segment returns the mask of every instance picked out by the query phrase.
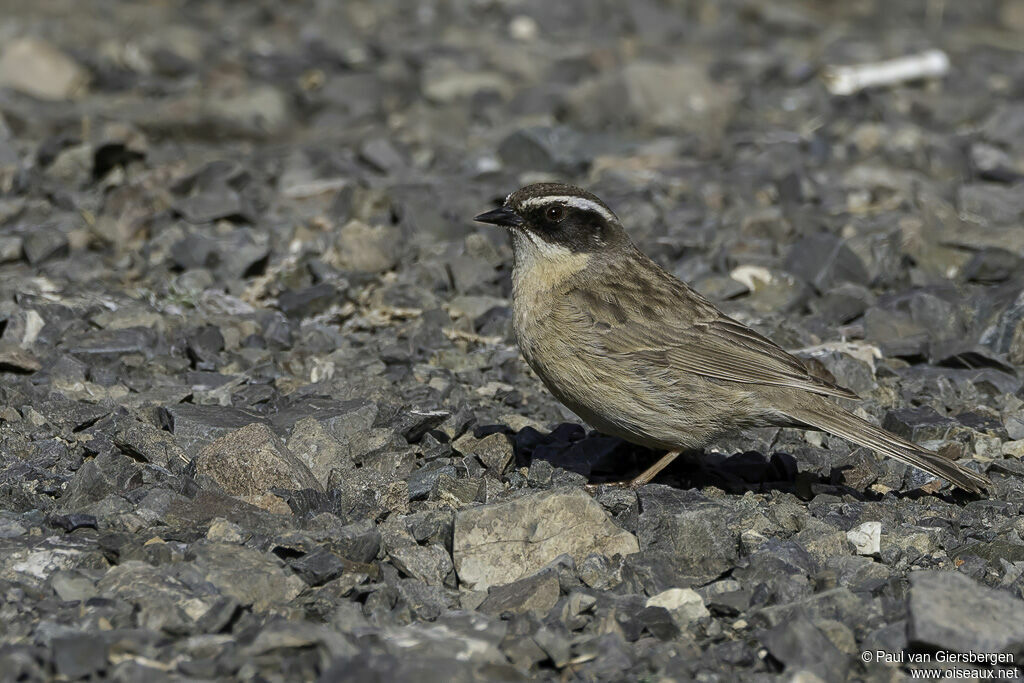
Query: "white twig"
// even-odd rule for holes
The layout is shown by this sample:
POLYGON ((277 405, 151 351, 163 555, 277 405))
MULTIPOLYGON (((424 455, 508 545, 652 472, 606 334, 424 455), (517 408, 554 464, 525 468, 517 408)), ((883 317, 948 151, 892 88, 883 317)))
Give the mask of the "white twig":
POLYGON ((870 87, 890 85, 925 78, 938 78, 944 76, 949 70, 950 62, 946 53, 940 50, 931 50, 916 54, 886 61, 847 66, 827 66, 822 75, 829 92, 836 95, 850 95, 870 87))

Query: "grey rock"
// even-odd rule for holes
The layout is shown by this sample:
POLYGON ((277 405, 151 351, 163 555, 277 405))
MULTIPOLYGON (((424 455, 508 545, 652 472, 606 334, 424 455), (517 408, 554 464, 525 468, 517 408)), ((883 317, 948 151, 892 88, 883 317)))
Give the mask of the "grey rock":
POLYGON ((963 268, 962 277, 968 281, 984 283, 993 283, 1005 281, 1024 268, 1024 257, 1004 249, 989 247, 975 253, 963 268))
POLYGON ((140 627, 171 632, 188 632, 194 625, 215 603, 219 596, 205 587, 191 586, 185 581, 175 576, 168 569, 152 566, 139 560, 130 560, 110 569, 96 585, 100 595, 105 598, 127 601, 138 610, 138 622, 140 627))
POLYGON ((972 543, 957 549, 955 552, 950 553, 951 556, 958 559, 973 556, 986 560, 993 568, 1001 568, 1002 562, 1024 562, 1024 545, 997 539, 989 542, 972 543))
POLYGON ((69 510, 77 510, 90 503, 96 502, 111 494, 123 494, 141 486, 140 467, 130 459, 119 454, 101 453, 81 466, 68 483, 61 502, 69 510))
POLYGON ((726 511, 722 507, 710 504, 699 495, 651 484, 640 491, 641 514, 639 518, 637 536, 644 555, 662 558, 670 564, 677 586, 684 587, 698 583, 704 583, 732 567, 740 555, 737 534, 729 528, 726 511))
POLYGON ((393 564, 405 575, 419 580, 430 586, 441 585, 454 567, 451 558, 445 549, 435 544, 425 546, 415 545, 406 545, 390 549, 388 554, 393 564))
POLYGON ((541 172, 572 174, 584 169, 595 150, 588 149, 587 140, 580 134, 571 128, 563 126, 554 127, 534 126, 513 131, 499 143, 497 151, 502 162, 511 167, 541 172))
POLYGON ((306 584, 297 576, 287 569, 282 561, 272 555, 237 545, 205 542, 192 545, 191 552, 195 555, 189 566, 197 571, 204 581, 209 582, 222 593, 233 598, 243 605, 250 605, 259 612, 289 601, 298 595, 306 584))
POLYGON ((254 658, 284 650, 295 649, 314 649, 320 651, 329 658, 348 656, 354 656, 359 649, 344 636, 324 625, 275 619, 268 624, 244 650, 244 657, 254 658))
POLYGON ((825 291, 841 283, 851 283, 861 285, 870 284, 869 274, 859 257, 841 240, 831 235, 822 233, 802 239, 794 245, 788 255, 785 264, 786 269, 800 277, 821 292, 825 291))
POLYGON ((382 173, 395 174, 407 168, 408 163, 404 157, 391 142, 383 138, 374 138, 364 142, 360 147, 360 158, 376 170, 382 173))
POLYGON ((36 37, 23 36, 7 42, 0 57, 0 86, 8 87, 44 100, 66 100, 83 95, 89 82, 89 72, 70 57, 47 41, 36 37))
POLYGON ((762 608, 751 615, 752 623, 772 628, 791 621, 799 614, 803 613, 814 622, 823 619, 835 620, 844 623, 870 623, 879 618, 878 606, 857 596, 844 586, 825 590, 819 593, 788 603, 762 608))
POLYGON ((461 583, 475 590, 485 590, 492 585, 505 584, 535 572, 560 555, 568 554, 578 561, 592 553, 629 555, 640 550, 636 537, 616 526, 597 502, 581 490, 569 489, 538 493, 504 503, 484 505, 458 512, 455 519, 453 546, 454 563, 461 583))
MULTIPOLYGON (((185 269, 195 269, 204 268, 216 273, 219 277, 236 279, 258 274, 262 269, 269 255, 269 246, 265 234, 257 233, 247 228, 239 228, 224 235, 213 238, 198 234, 193 234, 175 243, 171 248, 171 257, 178 266, 185 269)), ((194 216, 198 220, 202 216, 194 216)))
POLYGON ((820 680, 843 680, 850 666, 849 661, 814 623, 802 615, 797 615, 794 619, 758 634, 758 638, 772 655, 786 666, 787 670, 806 671, 818 676, 820 680))
POLYGON ((101 635, 83 633, 78 635, 55 638, 52 643, 55 666, 58 674, 69 679, 79 679, 98 674, 108 666, 108 645, 101 635))
POLYGON ((533 611, 544 615, 554 607, 559 598, 560 590, 557 572, 552 569, 544 569, 537 573, 508 584, 488 587, 487 596, 477 609, 486 614, 500 615, 506 612, 521 613, 533 611))
POLYGON ((456 469, 445 461, 427 462, 409 476, 407 482, 411 500, 424 500, 433 492, 438 491, 438 486, 441 475, 454 480, 456 476, 456 469))
POLYGON ((321 283, 297 290, 289 290, 281 294, 278 298, 278 305, 283 314, 291 318, 306 318, 323 312, 333 305, 341 303, 341 294, 336 286, 330 283, 321 283))
POLYGON ((481 93, 488 92, 501 93, 506 91, 509 85, 506 77, 496 71, 473 70, 464 68, 452 60, 444 59, 431 60, 425 69, 423 75, 422 90, 425 97, 434 102, 446 104, 481 93))
POLYGON ((402 244, 399 233, 390 226, 370 226, 359 221, 350 221, 337 232, 336 255, 336 265, 343 269, 371 273, 387 271, 394 266, 398 258, 402 244))
POLYGON ((68 353, 84 357, 109 356, 117 356, 136 353, 144 355, 150 355, 157 345, 158 335, 152 330, 140 327, 128 327, 130 328, 101 330, 84 334, 73 340, 68 340, 66 349, 68 353))
POLYGON ((866 312, 864 318, 864 330, 865 338, 878 345, 884 356, 913 356, 925 354, 931 335, 929 330, 905 316, 873 306, 866 312))
POLYGON ((955 420, 940 415, 931 407, 900 408, 887 412, 882 424, 883 428, 905 438, 915 442, 925 440, 942 440, 949 437, 958 424, 955 420))
POLYGON ((737 98, 734 86, 714 81, 702 66, 692 63, 661 64, 636 60, 618 70, 610 71, 575 87, 566 97, 572 119, 587 127, 628 124, 638 125, 647 129, 676 131, 694 134, 709 142, 718 138, 731 118, 737 98))
POLYGON ((54 591, 62 601, 84 601, 96 596, 98 591, 95 581, 82 572, 76 571, 59 571, 54 573, 51 579, 54 591))
POLYGON ((118 427, 113 440, 115 445, 129 456, 163 467, 179 466, 187 463, 188 459, 184 451, 175 441, 169 432, 159 429, 151 424, 132 420, 118 427))
POLYGON ((684 628, 693 622, 709 616, 709 613, 701 596, 692 589, 672 588, 652 596, 645 603, 647 607, 662 607, 670 613, 677 626, 684 628))
POLYGON ((306 417, 297 421, 287 442, 287 449, 303 462, 322 486, 326 486, 333 470, 352 470, 355 465, 352 459, 349 445, 338 440, 324 427, 323 423, 312 417, 306 417))
POLYGON ((0 344, 0 372, 7 372, 30 373, 40 370, 42 366, 40 362, 31 353, 24 349, 11 345, 0 344))
POLYGON ((322 585, 340 576, 347 569, 344 561, 336 555, 322 548, 318 548, 312 552, 306 554, 289 562, 289 566, 307 583, 312 586, 322 585))
POLYGON ((961 186, 958 190, 958 202, 961 212, 969 217, 984 223, 1001 224, 1010 223, 1018 220, 1024 208, 1024 201, 1021 197, 1021 187, 1007 187, 997 184, 990 184, 975 183, 961 186))
POLYGON ((269 84, 251 86, 237 91, 231 91, 202 99, 201 108, 204 120, 208 121, 215 130, 219 130, 230 136, 262 138, 279 134, 284 130, 292 116, 291 108, 285 93, 269 84))
POLYGON ((451 413, 444 410, 410 410, 401 412, 396 418, 395 423, 390 426, 404 437, 408 443, 419 443, 426 433, 436 428, 450 417, 451 413))
POLYGON ((458 452, 469 455, 475 455, 487 469, 501 476, 512 462, 514 457, 514 451, 509 439, 505 434, 495 433, 478 440, 470 434, 464 435, 454 442, 453 446, 458 452))
POLYGON ((164 408, 176 442, 181 446, 189 457, 195 457, 203 447, 228 433, 254 423, 262 422, 263 418, 255 413, 237 408, 181 403, 164 408))
POLYGON ((66 257, 69 252, 69 244, 67 236, 54 226, 42 226, 34 229, 23 237, 23 247, 25 258, 31 265, 36 265, 50 259, 66 257))
POLYGON ((1017 617, 1024 606, 1024 602, 1004 591, 980 585, 958 572, 918 571, 910 573, 908 636, 911 643, 960 652, 980 652, 993 653, 1019 650, 1024 644, 1024 627, 1017 617))
POLYGON ((223 436, 203 448, 196 458, 198 472, 208 475, 220 484, 225 491, 261 506, 267 505, 266 497, 272 488, 322 490, 322 486, 307 466, 287 449, 282 441, 265 424, 253 423, 223 436))
POLYGON ((477 500, 480 493, 482 483, 479 479, 459 478, 442 473, 438 477, 431 496, 457 509, 463 508, 477 500))
POLYGON ((22 258, 24 246, 24 239, 20 236, 2 236, 0 239, 0 263, 9 263, 17 261, 22 258))

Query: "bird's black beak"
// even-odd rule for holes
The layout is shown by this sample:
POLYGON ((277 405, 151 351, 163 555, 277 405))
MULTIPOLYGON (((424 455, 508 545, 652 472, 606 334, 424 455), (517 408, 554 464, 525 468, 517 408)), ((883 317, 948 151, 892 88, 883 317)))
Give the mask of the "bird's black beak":
POLYGON ((521 227, 524 223, 522 219, 513 211, 506 207, 502 207, 481 214, 474 217, 473 221, 505 227, 521 227))

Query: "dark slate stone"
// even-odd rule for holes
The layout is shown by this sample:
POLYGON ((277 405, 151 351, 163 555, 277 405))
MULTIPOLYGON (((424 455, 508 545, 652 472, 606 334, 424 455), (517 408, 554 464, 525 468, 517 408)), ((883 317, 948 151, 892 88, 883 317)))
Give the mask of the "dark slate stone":
POLYGON ((837 649, 833 643, 804 615, 798 614, 795 618, 770 630, 759 632, 758 637, 770 654, 785 666, 787 671, 808 671, 815 674, 822 680, 845 680, 846 674, 850 666, 850 659, 837 649))
POLYGON ((885 356, 925 356, 932 335, 928 329, 916 323, 907 316, 877 307, 866 310, 864 322, 864 333, 866 339, 878 345, 885 356))
POLYGON ((376 558, 380 549, 381 541, 381 535, 372 521, 368 520, 361 520, 344 527, 331 535, 331 546, 334 552, 351 561, 361 563, 368 563, 376 558))
POLYGON ((442 460, 426 463, 407 478, 410 500, 425 500, 436 487, 441 476, 456 477, 457 473, 455 467, 442 460))
POLYGON ((1024 268, 1024 259, 1019 255, 1003 249, 995 248, 986 248, 974 254, 961 271, 963 278, 971 282, 988 283, 993 283, 1005 281, 1015 274, 1021 273, 1024 268))
POLYGON ((189 457, 194 457, 206 445, 230 432, 253 423, 265 423, 266 419, 252 412, 236 408, 210 405, 177 404, 163 408, 175 440, 189 457))
POLYGON ((870 276, 861 259, 840 239, 828 233, 821 233, 804 238, 796 243, 791 249, 785 263, 785 268, 816 288, 819 292, 823 292, 840 283, 846 282, 862 285, 870 285, 870 276))
POLYGON ((36 265, 50 259, 67 257, 69 250, 68 237, 61 231, 55 227, 43 227, 35 227, 24 236, 23 247, 26 260, 32 265, 36 265))
POLYGON ((336 555, 326 550, 320 548, 289 561, 289 566, 307 583, 312 586, 319 586, 340 576, 346 568, 345 562, 336 555))
POLYGON ((219 354, 224 350, 225 342, 223 335, 217 327, 212 325, 206 325, 196 330, 188 336, 187 343, 189 354, 198 368, 209 370, 215 368, 215 363, 219 354))
POLYGON ((682 491, 659 485, 648 485, 639 491, 641 513, 639 518, 637 534, 642 552, 664 557, 674 569, 679 587, 708 582, 733 566, 739 556, 738 540, 735 532, 728 526, 728 511, 723 507, 716 505, 694 492, 682 491))
POLYGON ((158 339, 157 334, 151 329, 139 327, 121 329, 99 330, 69 341, 64 349, 69 353, 86 357, 97 355, 121 355, 133 353, 138 353, 148 356, 157 350, 156 344, 158 339))
POLYGON ((278 298, 278 306, 283 314, 291 318, 307 318, 323 312, 333 305, 341 303, 341 293, 334 284, 325 282, 296 290, 288 290, 280 294, 278 298))
POLYGON ((887 412, 882 424, 883 428, 912 441, 946 439, 957 424, 956 420, 939 415, 933 408, 926 406, 916 408, 900 408, 887 412))
POLYGON ((68 532, 83 528, 89 528, 96 529, 98 525, 98 520, 94 515, 81 513, 64 515, 56 515, 48 517, 48 522, 53 526, 58 527, 68 532))
POLYGON ((55 667, 58 674, 71 679, 77 679, 98 674, 107 667, 108 645, 102 636, 84 633, 55 638, 52 643, 55 667))
POLYGON ((561 592, 557 572, 552 569, 545 569, 535 574, 505 585, 489 587, 487 596, 478 609, 485 614, 500 615, 506 612, 520 612, 535 611, 545 615, 555 604, 561 592))
POLYGON ((1024 605, 1023 601, 1004 590, 986 587, 955 571, 918 571, 910 574, 908 635, 911 644, 952 651, 981 653, 1020 652, 1024 644, 1024 623, 1020 618, 1024 605))
POLYGON ((534 126, 513 131, 498 144, 497 152, 503 163, 511 167, 536 172, 546 172, 568 174, 577 173, 588 165, 590 158, 596 151, 581 134, 566 126, 549 127, 545 126, 534 126))

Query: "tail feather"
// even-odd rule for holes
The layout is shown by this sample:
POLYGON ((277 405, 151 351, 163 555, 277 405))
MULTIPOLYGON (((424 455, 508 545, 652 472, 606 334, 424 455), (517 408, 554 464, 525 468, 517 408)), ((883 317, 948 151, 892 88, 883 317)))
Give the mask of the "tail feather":
POLYGON ((928 473, 946 480, 967 491, 982 493, 992 485, 985 476, 967 469, 936 453, 926 450, 915 444, 859 418, 835 404, 822 400, 821 404, 789 412, 790 417, 821 430, 838 436, 918 468, 928 473))

